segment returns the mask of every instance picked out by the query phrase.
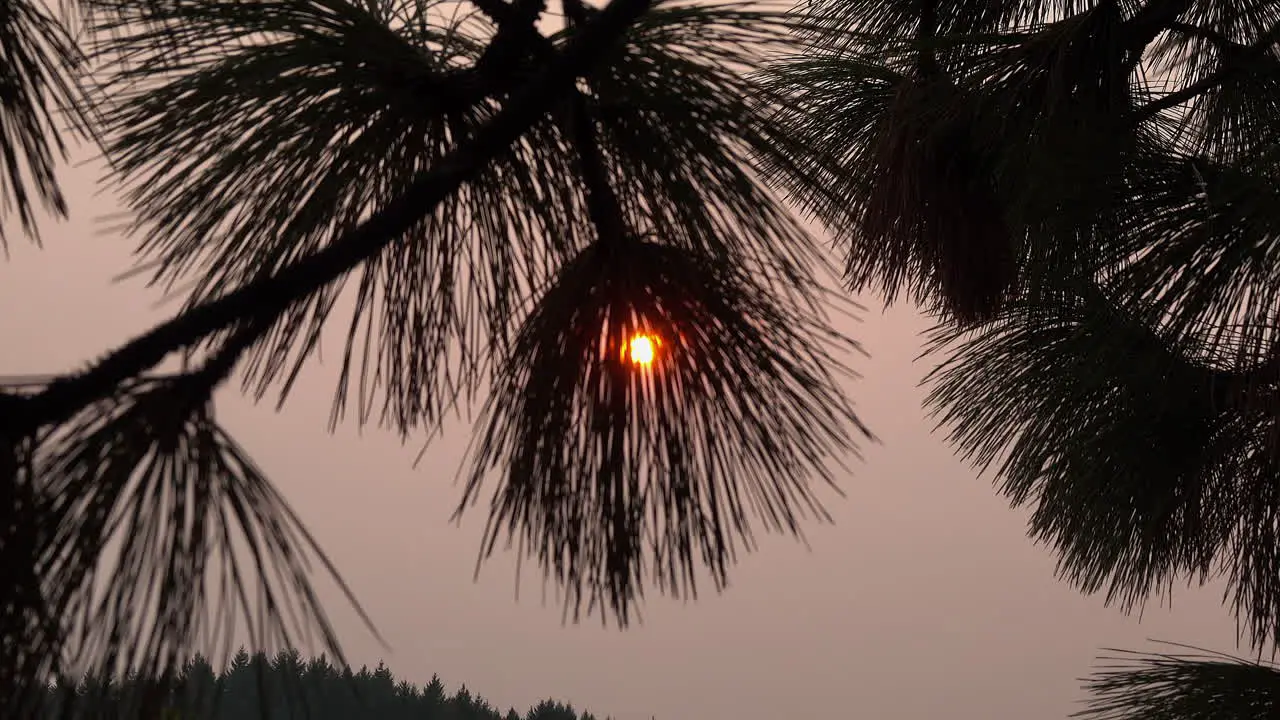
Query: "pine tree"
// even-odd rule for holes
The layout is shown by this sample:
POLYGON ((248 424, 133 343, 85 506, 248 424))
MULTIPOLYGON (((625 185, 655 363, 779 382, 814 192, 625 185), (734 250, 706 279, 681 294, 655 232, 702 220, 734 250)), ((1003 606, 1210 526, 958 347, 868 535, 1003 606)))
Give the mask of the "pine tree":
POLYGON ((549 699, 541 702, 529 711, 525 720, 578 720, 577 713, 568 705, 549 699))

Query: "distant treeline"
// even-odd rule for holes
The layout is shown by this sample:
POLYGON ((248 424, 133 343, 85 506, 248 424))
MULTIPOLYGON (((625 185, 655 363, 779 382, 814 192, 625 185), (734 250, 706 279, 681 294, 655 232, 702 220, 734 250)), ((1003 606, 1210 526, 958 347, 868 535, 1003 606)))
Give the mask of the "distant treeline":
POLYGON ((544 701, 523 714, 511 709, 504 714, 463 686, 450 696, 438 676, 422 687, 397 680, 385 665, 353 671, 334 667, 323 656, 306 661, 295 651, 281 652, 272 659, 264 654, 250 655, 242 649, 227 668, 219 673, 208 661, 197 657, 160 693, 154 681, 136 677, 118 679, 86 678, 75 684, 62 683, 49 688, 42 720, 140 720, 145 714, 147 720, 597 720, 592 714, 552 700, 544 701))

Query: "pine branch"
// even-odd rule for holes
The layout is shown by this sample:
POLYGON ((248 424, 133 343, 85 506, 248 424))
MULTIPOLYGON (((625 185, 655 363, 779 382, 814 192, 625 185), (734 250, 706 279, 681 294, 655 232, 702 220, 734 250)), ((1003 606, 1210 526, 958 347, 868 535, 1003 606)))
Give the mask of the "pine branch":
POLYGON ((546 8, 545 0, 518 0, 513 4, 500 0, 472 0, 475 6, 497 24, 499 30, 476 64, 474 70, 483 83, 506 91, 520 83, 519 65, 529 57, 531 35, 543 38, 536 28, 536 22, 546 8))
MULTIPOLYGON (((620 203, 609 179, 609 174, 599 142, 596 126, 583 93, 576 86, 571 93, 569 119, 570 133, 577 155, 585 186, 588 208, 600 242, 607 245, 622 240, 627 232, 620 203)), ((564 11, 570 27, 580 28, 586 23, 587 11, 581 0, 563 0, 564 11)), ((544 45, 544 52, 550 51, 551 46, 549 42, 544 45)))
MULTIPOLYGON (((623 237, 626 232, 621 206, 609 181, 609 175, 585 98, 579 89, 570 90, 568 132, 577 152, 579 168, 583 178, 588 210, 600 241, 607 243, 623 237)), ((550 39, 542 35, 533 24, 535 17, 529 9, 510 5, 502 0, 472 0, 479 9, 500 25, 500 35, 510 38, 507 42, 511 47, 523 47, 535 62, 546 63, 554 56, 555 49, 550 39)), ((580 0, 564 0, 564 11, 571 27, 584 24, 587 16, 586 9, 580 0)), ((525 6, 541 5, 540 0, 526 0, 525 6)), ((508 58, 508 62, 519 62, 520 58, 508 58)))
POLYGON ((1168 23, 1167 30, 1179 34, 1204 40, 1215 46, 1219 51, 1230 51, 1243 50, 1248 47, 1230 39, 1214 29, 1181 22, 1168 23))
POLYGON ((542 72, 509 100, 500 113, 469 142, 443 158, 437 166, 421 174, 402 195, 332 245, 281 270, 275 274, 193 308, 117 349, 84 372, 61 377, 40 393, 32 397, 22 422, 28 430, 62 421, 112 391, 121 382, 153 367, 170 354, 246 318, 272 320, 296 303, 377 255, 394 239, 440 203, 490 160, 513 142, 545 113, 577 77, 587 72, 650 6, 654 0, 613 0, 582 33, 576 35, 542 72))
POLYGON ((0 250, 7 248, 6 223, 14 215, 24 234, 38 243, 37 212, 42 208, 61 218, 67 216, 67 201, 57 178, 57 165, 67 158, 70 142, 85 140, 96 143, 92 104, 80 77, 85 58, 62 22, 51 14, 46 3, 23 0, 5 0, 0 5, 0 250))
POLYGON ((1250 720, 1275 717, 1280 707, 1280 668, 1273 663, 1247 659, 1166 642, 1173 647, 1171 651, 1146 653, 1111 649, 1084 684, 1090 695, 1086 708, 1072 716, 1082 720, 1250 720))
POLYGON ((1178 106, 1218 87, 1249 68, 1249 61, 1265 53, 1280 40, 1280 25, 1275 25, 1252 45, 1238 47, 1239 55, 1234 62, 1225 65, 1219 70, 1194 83, 1151 102, 1139 109, 1135 116, 1136 121, 1141 122, 1151 119, 1160 113, 1178 106))
POLYGON ((589 212, 600 242, 609 245, 622 240, 627 233, 621 206, 610 182, 603 155, 600 150, 594 123, 582 93, 575 89, 570 99, 569 125, 585 186, 585 194, 589 212))
MULTIPOLYGON (((164 10, 152 23, 132 23, 101 52, 130 60, 111 66, 109 116, 114 176, 121 181, 151 285, 188 287, 179 313, 269 275, 327 246, 403 193, 421 172, 473 137, 539 68, 528 63, 490 79, 474 73, 476 62, 495 38, 495 25, 473 10, 446 18, 430 5, 343 0, 243 3, 230 0, 130 0, 164 10), (461 110, 424 89, 416 77, 466 72, 473 104, 461 110), (174 63, 151 37, 178 32, 192 47, 174 63)), ((493 159, 378 256, 287 310, 245 358, 242 388, 259 399, 278 388, 277 402, 285 403, 305 365, 317 357, 322 328, 346 325, 330 419, 335 423, 353 410, 359 424, 391 425, 402 434, 436 423, 465 396, 473 397, 525 289, 541 284, 540 276, 591 232, 579 192, 570 192, 564 180, 576 175, 566 136, 544 115, 519 141, 493 159), (334 305, 347 290, 352 304, 334 305)))
POLYGON ((229 378, 236 366, 244 356, 271 328, 271 323, 255 319, 243 325, 228 336, 215 353, 208 358, 198 370, 189 374, 193 381, 209 394, 229 378))
POLYGON ((1127 44, 1134 59, 1140 58, 1145 48, 1162 32, 1194 6, 1194 0, 1151 0, 1147 4, 1125 23, 1125 30, 1129 35, 1127 44))

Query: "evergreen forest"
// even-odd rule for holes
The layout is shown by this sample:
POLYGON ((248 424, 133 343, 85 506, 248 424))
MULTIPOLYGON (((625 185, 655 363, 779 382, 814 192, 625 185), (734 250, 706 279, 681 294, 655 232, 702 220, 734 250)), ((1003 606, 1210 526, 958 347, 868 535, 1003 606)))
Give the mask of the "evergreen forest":
MULTIPOLYGON (((168 720, 353 720, 597 720, 593 713, 576 710, 572 705, 547 698, 522 714, 513 708, 504 713, 463 685, 451 694, 437 675, 422 687, 397 678, 382 662, 375 669, 338 667, 323 655, 306 660, 295 650, 281 651, 273 657, 261 652, 252 655, 242 648, 220 673, 205 657, 194 657, 162 691, 164 695, 162 716, 168 720)), ((156 692, 163 684, 134 675, 121 679, 89 677, 48 687, 40 720, 113 720, 138 717, 147 694, 156 692)))

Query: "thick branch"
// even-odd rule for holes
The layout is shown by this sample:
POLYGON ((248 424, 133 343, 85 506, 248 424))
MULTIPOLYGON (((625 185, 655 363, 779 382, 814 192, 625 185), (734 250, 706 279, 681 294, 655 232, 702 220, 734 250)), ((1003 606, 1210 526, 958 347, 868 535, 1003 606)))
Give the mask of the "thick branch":
POLYGON ((1227 52, 1246 49, 1247 46, 1235 42, 1216 30, 1180 22, 1173 22, 1168 25, 1167 29, 1175 33, 1204 40, 1213 45, 1217 50, 1227 52))
MULTIPOLYGON (((622 240, 627 231, 624 221, 621 206, 610 182, 608 169, 598 141, 595 124, 585 97, 578 88, 574 88, 569 99, 570 105, 569 121, 571 136, 573 140, 584 182, 588 208, 600 242, 605 245, 622 240)), ((570 26, 581 27, 587 22, 587 10, 581 0, 562 0, 566 17, 570 26)), ((548 41, 544 53, 553 50, 548 41)))
POLYGON ((1217 87, 1231 79, 1248 68, 1249 62, 1261 56, 1280 40, 1280 25, 1276 25, 1254 43, 1248 46, 1238 48, 1236 57, 1232 62, 1224 64, 1220 69, 1181 89, 1163 96, 1139 109, 1135 118, 1138 122, 1146 121, 1161 112, 1175 107, 1217 87))
POLYGON ((579 167, 583 177, 588 208, 600 242, 607 245, 623 239, 627 232, 623 218, 621 206, 609 180, 609 173, 597 140, 594 122, 591 116, 585 99, 581 92, 575 90, 570 100, 571 106, 569 121, 571 134, 579 161, 579 167))
MULTIPOLYGON (((620 204, 610 182, 607 166, 599 145, 587 102, 581 91, 575 88, 570 91, 567 130, 577 154, 584 183, 588 210, 600 241, 605 244, 622 238, 626 231, 620 204)), ((499 25, 502 33, 508 33, 509 45, 527 50, 533 60, 541 64, 554 57, 555 49, 550 40, 537 30, 527 9, 522 13, 520 5, 512 6, 502 0, 471 0, 474 4, 499 25)), ((585 5, 579 0, 563 0, 565 15, 570 27, 585 25, 588 15, 585 5)), ((520 0, 529 6, 541 0, 520 0)))
POLYGON ((1176 21, 1193 6, 1195 0, 1151 0, 1147 4, 1125 23, 1126 45, 1134 57, 1140 57, 1147 46, 1172 23, 1176 21))
POLYGON ((189 375, 193 381, 210 393, 224 382, 232 373, 245 353, 271 329, 271 322, 260 319, 254 319, 243 324, 228 336, 217 350, 208 357, 199 369, 189 375))
POLYGON ((497 32, 473 68, 481 83, 501 93, 516 88, 525 79, 520 72, 523 62, 529 59, 532 36, 544 39, 535 26, 546 6, 545 0, 518 0, 513 4, 500 0, 471 0, 473 4, 499 26, 497 32))
POLYGON ((28 429, 59 423, 113 390, 120 382, 149 370, 170 354, 245 319, 267 320, 276 318, 294 304, 336 280, 382 251, 517 139, 572 88, 574 80, 590 70, 650 6, 654 0, 613 0, 581 33, 576 34, 536 78, 514 94, 497 115, 470 140, 412 181, 403 193, 363 223, 324 249, 262 280, 251 283, 220 298, 198 305, 117 349, 84 372, 59 378, 28 401, 21 424, 28 429))

